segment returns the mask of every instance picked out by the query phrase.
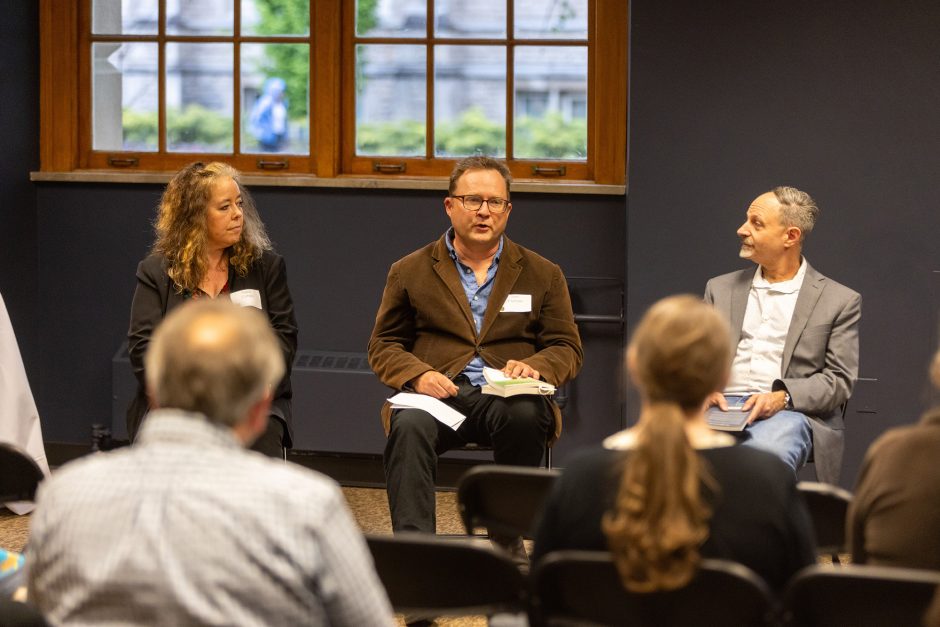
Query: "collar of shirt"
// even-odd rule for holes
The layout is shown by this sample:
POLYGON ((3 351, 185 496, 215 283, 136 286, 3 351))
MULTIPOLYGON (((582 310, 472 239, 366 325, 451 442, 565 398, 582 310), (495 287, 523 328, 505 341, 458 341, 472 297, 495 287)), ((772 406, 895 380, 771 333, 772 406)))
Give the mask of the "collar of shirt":
MULTIPOLYGON (((445 233, 445 240, 450 256, 454 262, 472 313, 476 334, 480 333, 488 304, 489 298, 493 288, 495 275, 498 269, 499 262, 503 248, 504 238, 500 237, 498 249, 487 271, 486 279, 482 285, 478 285, 475 273, 458 259, 453 243, 454 231, 452 227, 445 233)), ((486 362, 477 354, 471 360, 461 373, 466 375, 473 385, 482 386, 485 382, 485 378, 482 373, 486 362)))
POLYGON ((150 412, 142 424, 138 439, 140 444, 144 445, 166 443, 184 443, 204 448, 210 446, 236 448, 243 448, 231 429, 223 425, 212 423, 202 414, 175 409, 157 409, 150 412))
POLYGON ((762 268, 758 266, 752 282, 753 287, 757 289, 766 289, 773 292, 788 294, 799 291, 802 285, 806 271, 806 262, 805 258, 801 258, 801 263, 797 273, 793 278, 786 281, 771 283, 764 279, 762 275, 762 268))
MULTIPOLYGON (((455 262, 460 263, 455 249, 453 244, 453 240, 455 236, 455 232, 453 227, 450 227, 445 234, 445 243, 450 256, 455 262)), ((494 265, 498 265, 503 249, 504 239, 501 235, 499 242, 498 248, 490 267, 492 268, 494 265)))

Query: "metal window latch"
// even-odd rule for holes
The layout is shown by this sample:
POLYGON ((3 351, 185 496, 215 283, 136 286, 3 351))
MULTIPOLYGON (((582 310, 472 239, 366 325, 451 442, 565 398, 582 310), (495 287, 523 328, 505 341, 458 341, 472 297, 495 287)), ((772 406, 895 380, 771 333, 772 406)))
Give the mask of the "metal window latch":
POLYGON ((373 162, 373 171, 379 173, 387 174, 402 173, 406 171, 406 163, 389 163, 373 162))
POLYGON ((534 175, 541 176, 564 176, 566 173, 566 166, 549 167, 537 166, 532 166, 532 171, 534 175))
POLYGON ((132 157, 120 157, 108 156, 108 162, 109 166, 116 167, 133 167, 138 166, 139 162, 138 158, 132 157))
POLYGON ((279 170, 288 169, 289 165, 288 160, 269 160, 259 159, 257 162, 257 167, 261 169, 272 170, 279 170))

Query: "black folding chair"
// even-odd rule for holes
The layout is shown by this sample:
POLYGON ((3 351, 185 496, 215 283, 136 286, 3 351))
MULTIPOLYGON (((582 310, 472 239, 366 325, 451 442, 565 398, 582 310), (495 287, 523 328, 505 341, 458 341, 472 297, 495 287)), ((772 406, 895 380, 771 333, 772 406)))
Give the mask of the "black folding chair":
POLYGON ((43 478, 43 473, 33 458, 25 451, 12 443, 0 442, 0 504, 9 502, 33 500, 39 483, 43 478))
POLYGON ((805 568, 796 575, 787 587, 784 599, 784 617, 786 625, 805 627, 851 627, 919 626, 940 582, 940 572, 914 569, 857 565, 847 565, 835 568, 816 565, 805 568))
POLYGON ((33 606, 8 599, 0 599, 0 627, 46 627, 47 623, 37 609, 33 606))
POLYGON ((693 579, 685 587, 670 591, 647 593, 630 592, 623 585, 610 554, 606 552, 572 551, 551 552, 535 566, 529 623, 535 627, 570 625, 598 625, 648 627, 674 627, 724 625, 740 627, 769 625, 773 617, 773 600, 767 584, 755 573, 741 564, 724 560, 703 559, 693 579))
POLYGON ((558 470, 525 467, 494 465, 480 465, 470 469, 460 479, 457 489, 458 508, 467 533, 472 535, 477 527, 484 527, 492 534, 533 538, 538 517, 546 497, 560 474, 558 470))
POLYGON ((831 484, 800 481, 797 486, 807 505, 815 532, 818 553, 830 555, 835 563, 839 563, 839 553, 846 553, 846 519, 848 508, 852 499, 852 493, 831 484))
POLYGON ((443 539, 430 534, 412 533, 400 533, 393 536, 366 535, 366 539, 374 560, 378 575, 396 612, 426 616, 444 616, 489 615, 506 612, 523 612, 525 608, 525 584, 523 576, 511 560, 489 547, 474 543, 469 540, 443 539))

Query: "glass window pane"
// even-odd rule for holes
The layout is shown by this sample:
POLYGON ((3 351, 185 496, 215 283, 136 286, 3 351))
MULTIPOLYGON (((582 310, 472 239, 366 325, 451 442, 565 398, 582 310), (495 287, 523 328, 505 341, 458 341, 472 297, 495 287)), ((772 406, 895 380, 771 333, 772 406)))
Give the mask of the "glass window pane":
POLYGON ((158 30, 158 0, 92 0, 92 34, 156 34, 158 30))
POLYGON ((553 39, 588 39, 587 0, 516 0, 514 4, 514 32, 516 38, 553 39))
POLYGON ((309 33, 310 4, 308 0, 241 0, 242 35, 305 35, 309 33))
POLYGON ((393 45, 358 45, 356 51, 356 152, 361 155, 412 156, 424 156, 426 152, 426 47, 422 45, 393 45))
POLYGON ((526 159, 570 159, 585 160, 587 153, 587 48, 580 46, 566 46, 544 47, 520 46, 515 49, 514 88, 514 157, 526 159))
POLYGON ((489 0, 485 3, 471 2, 464 0, 435 0, 435 37, 472 38, 506 38, 506 0, 489 0))
POLYGON ((362 37, 425 37, 427 33, 427 5, 425 0, 356 0, 356 35, 362 37))
POLYGON ((506 49, 501 46, 437 46, 435 50, 434 115, 435 156, 463 156, 475 154, 484 154, 492 156, 506 156, 506 49))
POLYGON ((241 49, 241 98, 242 108, 241 151, 246 152, 309 154, 308 86, 309 82, 309 46, 305 44, 242 44, 241 49))
POLYGON ((167 2, 166 10, 167 14, 166 32, 171 35, 192 36, 221 36, 234 34, 234 0, 177 0, 173 2, 167 2))
POLYGON ((167 150, 180 152, 232 152, 233 141, 233 45, 226 43, 166 43, 166 121, 167 150))
POLYGON ((96 150, 156 151, 158 147, 158 49, 156 43, 93 43, 92 48, 93 77, 92 114, 93 119, 92 146, 96 150))

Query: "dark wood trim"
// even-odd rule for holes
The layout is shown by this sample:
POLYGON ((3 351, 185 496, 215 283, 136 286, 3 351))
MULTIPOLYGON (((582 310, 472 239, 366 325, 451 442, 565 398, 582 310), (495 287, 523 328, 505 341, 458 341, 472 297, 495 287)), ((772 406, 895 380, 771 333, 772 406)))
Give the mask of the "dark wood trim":
POLYGON ((69 171, 77 168, 77 137, 79 125, 77 114, 77 100, 79 93, 77 82, 77 53, 78 13, 76 3, 57 0, 40 0, 40 166, 42 170, 69 171))
POLYGON ((588 92, 592 95, 589 128, 593 137, 589 139, 589 153, 595 166, 593 180, 601 184, 624 184, 626 179, 628 78, 627 43, 629 28, 629 2, 598 1, 595 5, 594 20, 594 44, 589 52, 588 92))

